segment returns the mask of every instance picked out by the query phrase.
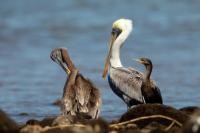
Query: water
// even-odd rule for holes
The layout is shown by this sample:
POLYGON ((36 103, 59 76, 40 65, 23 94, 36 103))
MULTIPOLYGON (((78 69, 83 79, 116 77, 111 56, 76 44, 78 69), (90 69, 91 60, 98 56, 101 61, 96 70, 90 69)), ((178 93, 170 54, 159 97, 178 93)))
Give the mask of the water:
POLYGON ((144 56, 151 58, 154 65, 153 77, 157 82, 161 90, 165 104, 179 108, 190 105, 199 106, 199 102, 200 96, 199 92, 200 80, 200 57, 199 53, 200 49, 200 7, 199 9, 200 1, 196 0, 181 0, 177 1, 167 0, 163 1, 157 0, 148 1, 144 0, 130 0, 122 1, 118 0, 114 1, 108 0, 97 1, 91 0, 69 0, 65 1, 59 0, 34 0, 30 1, 24 0, 15 1, 1 0, 0 9, 0 107, 8 113, 14 119, 18 122, 26 122, 29 118, 41 119, 47 116, 55 116, 59 114, 59 108, 50 104, 62 96, 62 91, 66 76, 59 66, 50 60, 49 55, 52 49, 58 47, 67 47, 71 57, 76 65, 85 77, 89 77, 101 90, 103 101, 101 116, 109 120, 118 118, 122 113, 126 111, 126 106, 110 89, 107 81, 102 80, 101 76, 108 47, 108 43, 112 22, 121 17, 133 19, 134 23, 134 29, 121 51, 121 55, 122 61, 125 66, 132 66, 142 71, 144 67, 132 61, 132 58, 144 56), (24 112, 28 113, 28 116, 18 115, 24 112))

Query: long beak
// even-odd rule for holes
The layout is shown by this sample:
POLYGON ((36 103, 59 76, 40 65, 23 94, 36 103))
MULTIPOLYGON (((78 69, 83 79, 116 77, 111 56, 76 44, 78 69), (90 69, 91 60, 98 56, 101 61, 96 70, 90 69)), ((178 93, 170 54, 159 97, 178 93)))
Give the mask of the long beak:
POLYGON ((68 74, 69 75, 71 71, 69 69, 65 63, 62 64, 64 65, 61 65, 64 70, 65 70, 66 74, 68 74))
POLYGON ((69 69, 65 63, 63 62, 61 62, 57 60, 54 61, 61 66, 66 73, 67 74, 69 75, 71 71, 69 69))
POLYGON ((140 64, 144 64, 142 63, 144 62, 139 59, 132 59, 135 61, 139 63, 140 64))
POLYGON ((109 50, 108 54, 106 58, 104 70, 102 77, 104 79, 105 79, 108 69, 110 59, 111 55, 112 49, 113 44, 116 39, 117 35, 116 34, 112 34, 111 37, 109 46, 109 50))

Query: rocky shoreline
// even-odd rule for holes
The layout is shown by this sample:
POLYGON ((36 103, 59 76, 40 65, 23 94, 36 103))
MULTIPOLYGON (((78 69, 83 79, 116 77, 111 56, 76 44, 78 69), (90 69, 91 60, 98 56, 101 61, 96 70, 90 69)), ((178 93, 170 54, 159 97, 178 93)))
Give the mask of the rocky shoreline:
POLYGON ((111 133, 168 133, 189 133, 196 132, 196 133, 200 132, 199 125, 200 125, 199 121, 200 117, 200 108, 191 106, 178 109, 165 105, 159 104, 145 104, 141 105, 138 105, 129 110, 125 113, 116 121, 108 122, 101 118, 94 120, 88 120, 81 118, 77 118, 73 124, 62 122, 62 118, 57 125, 53 125, 53 123, 56 118, 45 118, 40 121, 32 119, 27 121, 24 125, 19 125, 14 121, 7 115, 2 111, 0 111, 0 132, 3 133, 69 133, 111 133))

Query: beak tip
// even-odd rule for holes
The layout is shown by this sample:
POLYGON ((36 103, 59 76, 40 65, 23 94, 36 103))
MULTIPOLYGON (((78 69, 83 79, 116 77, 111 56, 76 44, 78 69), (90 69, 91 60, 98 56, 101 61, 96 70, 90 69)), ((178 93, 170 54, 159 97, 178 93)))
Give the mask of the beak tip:
POLYGON ((105 80, 106 76, 107 75, 102 75, 102 79, 105 80))
POLYGON ((141 61, 138 59, 132 59, 135 61, 141 64, 141 61))

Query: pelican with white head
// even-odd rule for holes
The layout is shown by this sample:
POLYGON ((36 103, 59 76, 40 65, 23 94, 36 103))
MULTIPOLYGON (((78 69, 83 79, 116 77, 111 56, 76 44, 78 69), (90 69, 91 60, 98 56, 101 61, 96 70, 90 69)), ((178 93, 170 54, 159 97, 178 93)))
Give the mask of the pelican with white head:
POLYGON ((146 103, 142 94, 141 88, 143 80, 143 73, 140 72, 133 68, 127 68, 122 65, 120 58, 120 49, 123 44, 130 34, 132 30, 133 26, 133 22, 131 20, 127 19, 119 19, 114 22, 112 28, 111 37, 109 45, 109 49, 108 54, 106 58, 105 65, 102 77, 103 77, 104 80, 108 72, 108 80, 110 87, 117 96, 118 96, 127 104, 128 108, 129 108, 134 105, 146 103))

